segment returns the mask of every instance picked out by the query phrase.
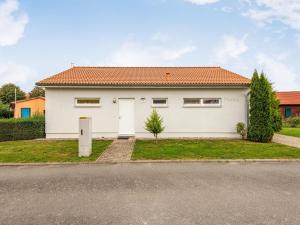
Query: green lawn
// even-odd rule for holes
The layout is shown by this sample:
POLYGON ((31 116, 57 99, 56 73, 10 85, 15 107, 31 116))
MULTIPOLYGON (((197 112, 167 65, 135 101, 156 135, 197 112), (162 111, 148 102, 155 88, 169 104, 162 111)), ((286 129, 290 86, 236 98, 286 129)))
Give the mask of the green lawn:
POLYGON ((57 141, 51 140, 30 140, 28 141, 16 141, 0 142, 0 163, 11 163, 20 162, 24 163, 31 162, 73 162, 92 161, 96 160, 99 156, 106 148, 111 142, 110 140, 93 140, 93 154, 89 157, 78 157, 78 140, 61 140, 57 141))
POLYGON ((284 128, 278 133, 280 134, 289 136, 300 137, 300 128, 284 128))
POLYGON ((274 143, 258 143, 240 140, 159 140, 158 144, 155 144, 153 140, 138 140, 137 139, 132 157, 133 160, 151 159, 156 160, 160 159, 164 160, 175 159, 291 159, 300 158, 300 149, 274 143))

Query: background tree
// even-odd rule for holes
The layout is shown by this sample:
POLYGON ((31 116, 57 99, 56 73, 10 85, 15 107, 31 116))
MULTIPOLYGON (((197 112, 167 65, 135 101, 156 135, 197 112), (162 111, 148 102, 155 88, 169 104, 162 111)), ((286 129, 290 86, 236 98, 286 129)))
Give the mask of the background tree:
POLYGON ((270 83, 271 93, 272 91, 271 98, 271 107, 272 121, 272 125, 274 132, 279 132, 282 128, 282 117, 279 110, 279 105, 280 103, 278 99, 277 100, 276 92, 272 90, 272 86, 270 83))
POLYGON ((10 109, 9 104, 4 104, 0 102, 0 118, 9 118, 13 117, 13 113, 10 109))
POLYGON ((274 121, 274 104, 272 96, 273 96, 272 86, 263 73, 259 76, 255 69, 252 79, 250 87, 250 113, 248 133, 248 139, 253 141, 262 142, 267 142, 271 141, 274 133, 273 123, 274 121))
POLYGON ((154 135, 155 139, 156 144, 157 142, 159 132, 160 134, 164 129, 163 124, 162 126, 163 121, 162 117, 158 114, 156 110, 153 110, 151 114, 147 119, 145 123, 145 129, 154 135))
POLYGON ((45 92, 43 88, 36 86, 31 90, 31 92, 29 94, 30 98, 39 97, 45 97, 45 92))
POLYGON ((0 89, 0 101, 4 104, 9 104, 15 100, 15 87, 16 89, 16 98, 17 100, 21 100, 26 98, 26 95, 24 91, 23 91, 17 86, 14 84, 10 83, 3 85, 0 89))

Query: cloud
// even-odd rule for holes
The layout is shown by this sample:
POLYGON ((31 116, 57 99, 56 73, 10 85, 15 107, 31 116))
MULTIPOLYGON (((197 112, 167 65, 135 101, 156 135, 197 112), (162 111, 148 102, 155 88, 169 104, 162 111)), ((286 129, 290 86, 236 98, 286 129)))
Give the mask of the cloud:
POLYGON ((22 13, 16 14, 18 12, 19 6, 19 2, 16 0, 6 0, 0 4, 0 46, 8 46, 15 45, 23 36, 24 31, 25 27, 28 22, 28 18, 26 14, 22 13))
POLYGON ((123 43, 117 51, 113 52, 110 58, 105 64, 117 66, 153 66, 164 65, 168 64, 168 65, 178 59, 183 57, 183 56, 196 50, 196 47, 188 45, 189 46, 175 47, 177 48, 166 47, 158 45, 150 45, 146 46, 139 42, 132 40, 128 40, 123 43))
POLYGON ((219 63, 226 63, 229 59, 236 58, 242 54, 248 51, 248 47, 245 42, 247 35, 244 36, 240 39, 230 35, 224 35, 223 37, 222 44, 217 47, 217 49, 215 49, 215 53, 216 59, 219 63))
POLYGON ((233 8, 227 6, 223 6, 222 8, 221 6, 221 11, 226 12, 224 13, 229 13, 233 12, 233 8))
POLYGON ((297 35, 296 36, 296 42, 300 47, 300 34, 299 34, 297 35))
POLYGON ((17 64, 12 62, 7 62, 5 63, 0 63, 0 77, 1 77, 0 81, 0 85, 2 85, 6 83, 14 83, 18 85, 22 85, 22 86, 26 84, 30 81, 35 80, 36 76, 36 73, 30 68, 24 65, 17 64))
POLYGON ((294 29, 300 29, 300 0, 256 0, 256 7, 253 7, 242 15, 247 16, 256 21, 261 25, 270 24, 275 21, 279 21, 284 24, 294 29))
POLYGON ((257 58, 257 63, 261 66, 263 70, 271 81, 272 82, 274 83, 274 87, 278 90, 299 90, 300 88, 300 77, 295 71, 293 67, 285 63, 283 60, 286 57, 281 57, 277 58, 277 57, 271 55, 267 55, 263 53, 259 53, 256 58, 257 58))
POLYGON ((185 2, 189 2, 193 4, 199 5, 203 5, 215 3, 219 1, 220 0, 184 0, 185 2))

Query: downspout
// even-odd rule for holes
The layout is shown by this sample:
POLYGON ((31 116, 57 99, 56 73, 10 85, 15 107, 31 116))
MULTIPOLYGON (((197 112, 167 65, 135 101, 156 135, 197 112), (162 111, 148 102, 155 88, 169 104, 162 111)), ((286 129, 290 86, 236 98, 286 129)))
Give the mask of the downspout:
POLYGON ((247 123, 246 126, 248 130, 249 124, 249 120, 250 106, 249 101, 250 91, 246 94, 245 98, 246 96, 246 117, 247 123))

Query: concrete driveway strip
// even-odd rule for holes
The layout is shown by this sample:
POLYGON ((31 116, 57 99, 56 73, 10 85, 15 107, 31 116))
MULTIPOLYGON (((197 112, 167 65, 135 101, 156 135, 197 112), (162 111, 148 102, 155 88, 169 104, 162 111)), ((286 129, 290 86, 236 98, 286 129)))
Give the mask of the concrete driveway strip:
POLYGON ((300 163, 230 163, 226 164, 208 163, 150 163, 128 164, 96 164, 90 165, 7 167, 0 167, 0 225, 40 225, 57 224, 71 225, 115 224, 119 225, 128 224, 155 225, 159 224, 186 225, 196 224, 215 225, 285 225, 300 225, 300 163))
POLYGON ((273 141, 274 142, 286 145, 293 147, 300 148, 300 138, 289 136, 278 134, 274 134, 273 141))

